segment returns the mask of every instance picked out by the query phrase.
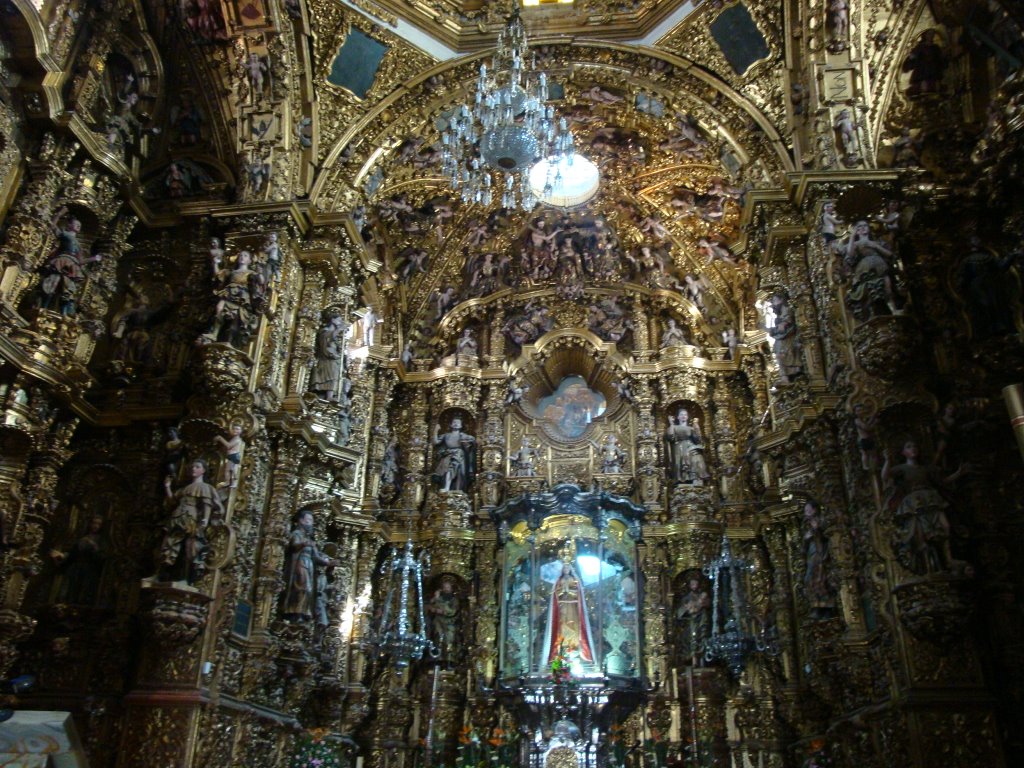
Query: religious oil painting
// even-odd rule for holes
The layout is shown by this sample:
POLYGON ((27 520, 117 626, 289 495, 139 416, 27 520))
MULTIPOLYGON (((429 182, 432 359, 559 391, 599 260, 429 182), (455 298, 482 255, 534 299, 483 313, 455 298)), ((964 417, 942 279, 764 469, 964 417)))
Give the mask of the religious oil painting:
POLYGON ((581 376, 570 376, 563 379, 553 393, 541 399, 536 406, 537 416, 544 421, 560 437, 572 440, 579 438, 584 434, 594 419, 600 417, 606 410, 606 398, 600 393, 590 388, 581 376))

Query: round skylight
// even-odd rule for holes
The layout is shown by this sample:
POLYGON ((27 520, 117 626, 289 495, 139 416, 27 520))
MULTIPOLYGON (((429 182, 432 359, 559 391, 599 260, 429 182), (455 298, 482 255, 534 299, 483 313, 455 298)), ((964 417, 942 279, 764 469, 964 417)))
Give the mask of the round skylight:
POLYGON ((577 154, 570 159, 566 158, 559 160, 549 158, 536 162, 529 172, 529 181, 532 190, 540 201, 557 207, 572 207, 587 202, 595 195, 599 187, 600 174, 596 165, 587 158, 577 154))

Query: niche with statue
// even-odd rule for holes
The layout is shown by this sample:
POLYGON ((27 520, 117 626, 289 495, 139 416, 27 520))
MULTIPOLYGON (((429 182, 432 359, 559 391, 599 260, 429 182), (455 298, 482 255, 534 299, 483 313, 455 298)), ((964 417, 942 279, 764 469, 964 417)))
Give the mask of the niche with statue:
POLYGON ((561 484, 549 492, 524 494, 496 510, 503 540, 501 677, 506 682, 526 680, 541 685, 554 682, 618 679, 624 682, 640 678, 641 661, 640 588, 635 549, 644 510, 625 498, 601 491, 582 491, 572 484, 561 484))

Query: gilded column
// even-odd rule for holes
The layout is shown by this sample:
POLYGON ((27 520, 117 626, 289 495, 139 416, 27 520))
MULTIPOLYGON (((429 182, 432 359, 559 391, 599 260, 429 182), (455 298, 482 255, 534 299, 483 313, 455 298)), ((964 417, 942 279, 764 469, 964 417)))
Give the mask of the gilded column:
POLYGON ((428 478, 427 455, 431 426, 427 399, 428 389, 424 386, 418 386, 413 389, 411 406, 408 410, 406 422, 403 426, 406 438, 402 446, 402 453, 404 457, 404 480, 400 505, 403 509, 418 510, 425 499, 428 487, 428 478))
POLYGON ((369 403, 369 428, 368 443, 359 441, 367 446, 364 470, 363 501, 364 510, 378 506, 382 463, 391 434, 389 423, 388 407, 398 378, 393 369, 374 365, 367 372, 365 382, 372 385, 372 392, 367 399, 369 403))
POLYGON ((662 496, 663 470, 658 465, 658 444, 661 437, 654 415, 656 401, 655 394, 650 381, 646 378, 636 378, 634 385, 634 396, 637 415, 636 420, 636 462, 635 473, 639 487, 640 499, 650 512, 652 518, 657 518, 663 511, 662 496))
POLYGON ((478 439, 480 444, 479 491, 478 495, 479 503, 477 514, 480 519, 488 519, 490 513, 500 501, 502 493, 503 468, 505 452, 503 423, 505 394, 504 382, 490 384, 484 401, 482 432, 478 439))
POLYGON ((307 444, 301 438, 285 435, 279 435, 272 449, 272 471, 269 483, 269 503, 263 520, 260 539, 261 549, 257 574, 252 629, 253 641, 266 643, 270 625, 276 617, 277 601, 282 585, 282 576, 284 565, 284 544, 291 526, 291 519, 295 512, 299 486, 299 471, 309 449, 307 444))
MULTIPOLYGON (((735 412, 732 395, 730 390, 727 376, 718 376, 714 381, 714 386, 711 393, 715 409, 712 418, 712 436, 719 474, 724 487, 726 477, 726 471, 732 469, 736 462, 736 435, 735 412)), ((722 496, 727 497, 723 491, 722 496)))
MULTIPOLYGON (((35 620, 21 612, 29 581, 42 567, 40 548, 57 507, 54 503, 58 472, 72 454, 68 447, 78 422, 76 418, 55 424, 38 422, 36 417, 14 424, 10 416, 15 405, 13 401, 4 415, 4 424, 0 429, 0 446, 3 450, 0 474, 0 524, 4 524, 11 546, 0 558, 0 585, 3 589, 3 601, 0 605, 0 676, 8 674, 17 656, 16 644, 29 637, 35 627, 35 620)), ((37 399, 43 397, 42 390, 36 390, 37 399)))

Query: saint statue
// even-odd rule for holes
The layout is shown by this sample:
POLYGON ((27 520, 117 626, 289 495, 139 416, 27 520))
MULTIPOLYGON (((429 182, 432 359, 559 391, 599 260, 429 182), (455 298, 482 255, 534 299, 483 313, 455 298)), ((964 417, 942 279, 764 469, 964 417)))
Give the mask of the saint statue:
POLYGON ((512 473, 511 474, 516 477, 533 477, 537 476, 536 462, 541 459, 541 455, 539 451, 531 445, 529 437, 524 435, 521 442, 521 447, 509 456, 512 473))
POLYGON ((286 554, 285 575, 286 587, 283 598, 282 611, 286 619, 292 621, 311 621, 317 611, 318 587, 323 585, 324 580, 319 578, 318 572, 325 568, 333 566, 335 562, 320 551, 314 537, 314 526, 312 513, 308 511, 301 511, 296 518, 294 527, 290 534, 286 544, 286 554))
POLYGON ((971 326, 971 336, 976 339, 982 339, 1011 332, 1014 328, 1014 307, 1019 304, 1019 282, 1013 273, 1014 256, 1003 257, 985 246, 976 234, 969 238, 968 253, 959 266, 959 295, 966 304, 971 326))
POLYGON ((475 437, 462 431, 462 420, 458 417, 453 417, 449 432, 441 434, 439 425, 435 425, 433 439, 438 458, 433 475, 434 482, 441 486, 441 491, 466 491, 472 481, 475 469, 475 437))
POLYGON ((822 523, 820 506, 815 502, 809 500, 804 507, 804 529, 803 538, 806 563, 803 582, 812 619, 827 618, 834 615, 836 607, 834 577, 831 571, 831 560, 829 540, 822 523))
POLYGON ((456 346, 457 364, 462 365, 478 363, 478 343, 474 336, 471 328, 465 328, 462 335, 457 341, 456 346))
POLYGON ((90 520, 88 530, 66 551, 55 549, 50 551, 51 558, 57 563, 60 575, 60 580, 55 599, 56 603, 91 606, 95 604, 98 593, 106 555, 107 544, 102 532, 104 518, 95 514, 90 520))
POLYGON ((710 476, 703 454, 703 445, 698 421, 695 417, 691 423, 687 409, 680 409, 675 420, 670 417, 665 436, 670 461, 669 468, 670 477, 678 484, 704 485, 710 476))
POLYGON ((604 474, 619 474, 623 472, 623 468, 626 458, 626 453, 619 444, 616 435, 610 433, 606 436, 604 444, 596 446, 600 461, 600 472, 604 474))
POLYGON ((317 333, 315 351, 315 363, 312 371, 310 389, 327 401, 338 401, 341 396, 344 362, 345 334, 347 327, 339 312, 330 310, 324 313, 321 327, 317 333))
POLYGON ((185 580, 191 585, 203 574, 206 549, 205 531, 213 513, 223 514, 223 508, 216 488, 204 480, 208 467, 204 460, 196 460, 191 465, 192 482, 172 492, 170 475, 165 478, 164 484, 167 500, 174 508, 165 530, 158 557, 159 565, 158 579, 162 581, 174 581, 185 580))
POLYGON ((867 221, 857 221, 847 242, 845 260, 846 268, 851 272, 852 278, 848 294, 848 300, 858 319, 866 319, 883 314, 900 315, 901 311, 897 306, 892 276, 892 264, 893 252, 883 243, 872 238, 867 221))
POLYGON ((451 659, 454 651, 457 632, 459 609, 459 599, 454 590, 452 581, 447 577, 441 584, 441 588, 436 591, 428 603, 425 610, 430 622, 430 637, 442 658, 451 659))
POLYGON ((951 528, 947 511, 950 505, 943 494, 964 472, 963 465, 944 479, 937 465, 921 463, 918 445, 912 440, 905 443, 902 452, 905 463, 893 465, 889 451, 885 450, 881 478, 886 490, 886 504, 899 528, 897 548, 902 563, 913 572, 920 575, 938 572, 966 572, 968 565, 952 556, 950 541, 951 528))
POLYGON ((61 315, 72 316, 76 314, 77 293, 84 283, 87 276, 85 268, 88 263, 101 260, 98 255, 85 258, 78 238, 82 225, 78 218, 68 217, 65 227, 58 223, 67 212, 67 207, 61 207, 50 223, 50 227, 57 240, 57 246, 41 270, 42 276, 37 303, 40 308, 52 311, 59 311, 61 315))
POLYGON ((707 589, 703 587, 699 578, 691 577, 688 582, 688 590, 681 598, 676 609, 675 616, 677 624, 678 652, 684 663, 692 663, 694 659, 703 656, 704 645, 710 633, 711 613, 711 600, 707 589))
POLYGON ((781 385, 788 385, 794 377, 804 373, 802 346, 798 334, 795 314, 788 301, 788 297, 780 291, 771 296, 770 305, 774 314, 774 324, 768 328, 768 333, 774 340, 773 349, 778 365, 781 385))
POLYGON ((662 349, 681 346, 689 343, 685 331, 678 326, 675 318, 669 318, 665 329, 662 335, 660 345, 662 349))
POLYGON ((582 582, 569 559, 563 559, 561 573, 555 583, 550 596, 543 648, 544 658, 544 666, 549 666, 553 660, 563 653, 571 659, 586 663, 594 663, 592 636, 582 582))
POLYGON ((399 447, 397 438, 392 438, 386 447, 381 466, 380 483, 382 487, 391 486, 395 486, 399 484, 399 447))

